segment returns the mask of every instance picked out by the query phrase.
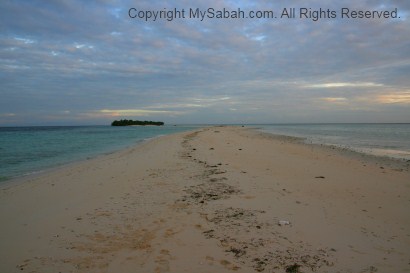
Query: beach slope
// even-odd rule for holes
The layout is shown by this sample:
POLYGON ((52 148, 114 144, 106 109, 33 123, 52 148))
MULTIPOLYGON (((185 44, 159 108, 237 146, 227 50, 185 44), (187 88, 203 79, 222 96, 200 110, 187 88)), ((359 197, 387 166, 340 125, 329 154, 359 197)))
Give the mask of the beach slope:
POLYGON ((233 272, 408 272, 410 268, 410 174, 408 165, 371 158, 330 148, 303 144, 296 139, 269 135, 241 127, 209 127, 189 132, 160 137, 132 148, 50 171, 35 177, 29 177, 0 190, 0 272, 233 272))

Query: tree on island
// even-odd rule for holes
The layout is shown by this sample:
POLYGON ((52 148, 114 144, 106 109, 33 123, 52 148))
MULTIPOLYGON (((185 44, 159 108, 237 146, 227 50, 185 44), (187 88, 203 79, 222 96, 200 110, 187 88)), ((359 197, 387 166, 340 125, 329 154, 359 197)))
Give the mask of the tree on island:
POLYGON ((138 125, 142 126, 149 125, 161 126, 164 125, 164 122, 157 121, 147 121, 131 120, 124 119, 120 120, 114 120, 111 124, 111 126, 127 126, 138 125))

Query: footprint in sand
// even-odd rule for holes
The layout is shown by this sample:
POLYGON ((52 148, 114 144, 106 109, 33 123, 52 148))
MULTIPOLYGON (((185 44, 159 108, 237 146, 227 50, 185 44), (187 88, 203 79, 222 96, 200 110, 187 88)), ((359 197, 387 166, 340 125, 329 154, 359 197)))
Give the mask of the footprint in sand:
POLYGON ((226 260, 220 260, 220 264, 225 267, 225 268, 231 270, 236 271, 241 268, 237 266, 226 260))
POLYGON ((165 249, 163 249, 160 251, 160 255, 156 257, 155 262, 157 265, 155 269, 155 271, 156 273, 169 272, 170 270, 169 260, 171 259, 170 251, 165 249))

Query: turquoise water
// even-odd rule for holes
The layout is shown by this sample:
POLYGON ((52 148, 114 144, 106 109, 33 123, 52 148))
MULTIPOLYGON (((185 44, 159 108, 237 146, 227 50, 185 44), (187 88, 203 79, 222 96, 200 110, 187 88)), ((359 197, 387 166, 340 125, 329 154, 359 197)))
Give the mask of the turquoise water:
POLYGON ((264 125, 258 126, 262 131, 271 133, 305 138, 305 142, 318 144, 333 145, 354 150, 359 152, 381 156, 385 156, 407 160, 410 160, 410 124, 283 124, 279 125, 264 125))
MULTIPOLYGON (((136 144, 153 137, 194 129, 200 126, 142 126, 122 127, 100 126, 79 126, 77 127, 0 127, 0 182, 12 178, 41 171, 45 169, 103 154, 108 153, 136 144)), ((280 125, 262 125, 254 126, 265 132, 305 138, 306 143, 334 145, 366 153, 403 159, 410 160, 410 124, 282 124, 280 125)))
POLYGON ((48 168, 118 150, 133 145, 150 138, 163 135, 190 130, 196 128, 195 126, 142 126, 122 127, 100 126, 67 126, 62 127, 0 127, 0 182, 12 178, 40 171, 48 168))

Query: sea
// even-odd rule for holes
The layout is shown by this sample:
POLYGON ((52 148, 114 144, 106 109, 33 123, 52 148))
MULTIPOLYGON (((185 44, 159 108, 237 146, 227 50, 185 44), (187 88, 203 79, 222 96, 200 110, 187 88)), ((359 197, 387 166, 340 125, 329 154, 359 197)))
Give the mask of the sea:
POLYGON ((65 164, 90 158, 100 155, 111 153, 137 144, 154 137, 191 130, 199 127, 197 126, 176 126, 166 125, 164 126, 127 126, 123 127, 101 126, 51 126, 29 127, 0 127, 0 183, 18 177, 41 172, 45 170, 65 164))
MULTIPOLYGON (((32 127, 0 127, 0 183, 18 177, 39 173, 51 168, 70 163, 117 151, 135 145, 152 138, 164 135, 196 129, 205 125, 182 125, 174 126, 167 125, 163 126, 127 126, 123 127, 101 126, 54 126, 32 127)), ((378 156, 385 156, 405 160, 410 160, 410 124, 275 124, 265 125, 249 125, 249 126, 268 133, 298 137, 303 138, 306 143, 332 145, 378 156)))
POLYGON ((347 124, 339 124, 286 124, 256 125, 255 127, 264 132, 273 134, 290 136, 302 138, 305 143, 314 144, 319 144, 340 147, 362 153, 378 156, 388 157, 407 161, 410 160, 410 123, 395 123, 347 124))

